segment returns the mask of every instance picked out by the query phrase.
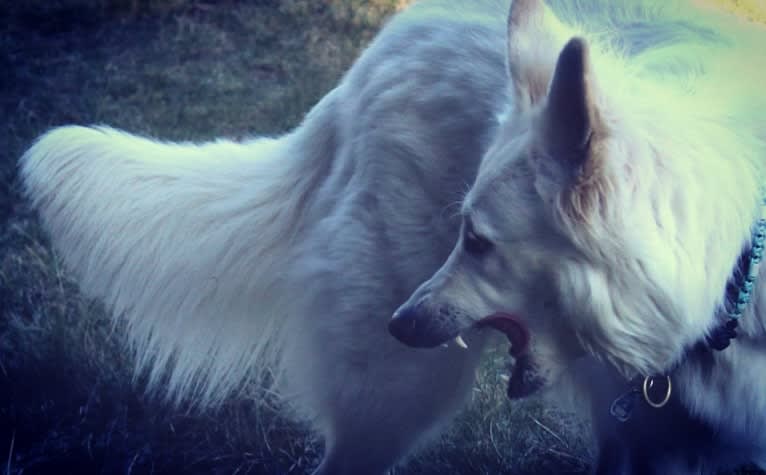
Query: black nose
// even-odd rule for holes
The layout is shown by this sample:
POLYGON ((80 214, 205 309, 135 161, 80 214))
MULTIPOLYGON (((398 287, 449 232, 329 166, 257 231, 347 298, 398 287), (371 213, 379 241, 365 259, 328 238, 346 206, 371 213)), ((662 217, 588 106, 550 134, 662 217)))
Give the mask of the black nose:
POLYGON ((416 346, 418 328, 417 327, 417 316, 413 307, 408 306, 399 309, 395 312, 392 319, 388 325, 388 330, 390 334, 400 341, 410 346, 416 346))
POLYGON ((451 335, 438 325, 434 325, 434 319, 429 317, 428 312, 424 311, 421 305, 406 305, 397 310, 388 325, 389 333, 403 343, 409 346, 419 348, 429 348, 437 346, 447 341, 458 334, 451 335))

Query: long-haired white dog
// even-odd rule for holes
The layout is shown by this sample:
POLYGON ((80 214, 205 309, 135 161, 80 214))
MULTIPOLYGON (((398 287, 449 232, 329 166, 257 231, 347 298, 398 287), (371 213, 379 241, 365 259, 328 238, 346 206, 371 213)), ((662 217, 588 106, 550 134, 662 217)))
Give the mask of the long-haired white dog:
POLYGON ((766 31, 730 18, 707 17, 701 10, 694 17, 696 24, 680 20, 661 34, 668 6, 630 3, 621 19, 659 20, 657 25, 642 22, 643 34, 622 26, 620 19, 598 31, 566 24, 536 0, 516 0, 510 14, 509 67, 513 90, 512 110, 501 123, 479 169, 475 183, 461 204, 462 235, 445 264, 398 309, 390 325, 392 333, 410 346, 432 347, 463 333, 468 343, 475 327, 491 326, 507 334, 515 360, 508 388, 510 397, 523 397, 553 383, 585 353, 612 364, 614 373, 590 363, 584 368, 600 443, 599 473, 707 473, 751 461, 766 467, 766 287, 757 278, 764 239, 764 193, 766 189, 766 99, 763 89, 766 31), (646 31, 657 35, 646 43, 630 41, 631 33, 647 40, 646 31), (741 316, 738 331, 729 319, 741 316))
POLYGON ((84 293, 105 300, 114 315, 125 319, 139 370, 148 375, 148 387, 203 407, 216 405, 261 373, 276 380, 278 393, 325 438, 326 454, 317 474, 370 474, 383 472, 460 408, 471 387, 481 348, 465 351, 455 346, 439 353, 407 348, 388 334, 387 323, 396 307, 445 260, 458 235, 459 223, 454 207, 474 178, 480 158, 495 127, 497 114, 506 106, 505 25, 507 6, 494 2, 433 2, 415 6, 391 21, 341 82, 310 111, 301 125, 285 136, 234 142, 223 140, 204 144, 160 142, 105 127, 61 127, 46 133, 21 158, 21 176, 58 253, 77 277, 84 293))
MULTIPOLYGON (((419 336, 438 343, 491 310, 518 311, 527 321, 497 316, 493 325, 513 334, 518 356, 528 362, 525 378, 512 380, 519 396, 547 382, 583 347, 629 369, 659 372, 681 356, 683 347, 709 330, 726 279, 757 211, 763 117, 752 79, 764 57, 748 62, 723 54, 743 37, 724 43, 712 29, 690 26, 683 19, 690 9, 662 3, 563 2, 554 6, 561 23, 535 2, 517 0, 507 23, 508 1, 432 1, 416 5, 391 21, 335 89, 326 95, 295 130, 281 137, 199 144, 166 143, 103 127, 61 127, 42 136, 22 158, 22 179, 57 249, 87 294, 103 299, 127 324, 139 371, 147 373, 149 387, 206 407, 217 404, 264 371, 275 378, 280 395, 326 439, 326 454, 317 474, 383 473, 459 409, 469 391, 486 334, 471 332, 467 351, 455 343, 433 350, 407 348, 386 331, 392 312, 449 257, 445 268, 429 281, 431 298, 446 302, 419 336), (606 51, 622 50, 619 58, 594 47, 589 61, 583 40, 569 43, 552 73, 566 38, 587 33, 606 51), (466 222, 456 251, 461 219, 454 210, 478 172, 478 180, 463 205, 466 222), (531 351, 523 358, 523 340, 530 337, 531 351)), ((687 363, 682 378, 684 407, 725 428, 751 435, 754 446, 763 447, 765 389, 755 384, 757 370, 766 364, 756 345, 764 322, 749 313, 743 324, 747 337, 721 356, 713 373, 687 363)))

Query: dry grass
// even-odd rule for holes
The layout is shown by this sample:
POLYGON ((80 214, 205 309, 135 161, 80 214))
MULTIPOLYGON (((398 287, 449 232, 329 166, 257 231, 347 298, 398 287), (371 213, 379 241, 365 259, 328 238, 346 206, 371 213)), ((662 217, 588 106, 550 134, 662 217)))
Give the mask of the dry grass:
MULTIPOLYGON (((99 304, 83 299, 49 247, 33 213, 20 198, 15 163, 25 147, 46 128, 66 123, 103 123, 164 138, 204 140, 220 136, 279 133, 295 125, 317 99, 332 87, 377 29, 386 14, 403 5, 401 0, 329 0, 321 3, 308 0, 199 1, 191 0, 33 0, 26 2, 7 2, 0 6, 0 88, 0 107, 7 120, 0 132, 0 260, 0 454, 8 454, 0 474, 55 473, 205 473, 307 473, 317 462, 323 448, 303 427, 280 416, 276 403, 253 387, 254 399, 232 401, 216 413, 198 414, 173 411, 141 393, 141 381, 131 381, 130 364, 122 347, 121 328, 112 328, 99 304)), ((519 405, 507 402, 491 357, 482 369, 471 406, 457 419, 453 429, 396 474, 492 473, 585 473, 588 467, 587 428, 533 399, 519 405)))

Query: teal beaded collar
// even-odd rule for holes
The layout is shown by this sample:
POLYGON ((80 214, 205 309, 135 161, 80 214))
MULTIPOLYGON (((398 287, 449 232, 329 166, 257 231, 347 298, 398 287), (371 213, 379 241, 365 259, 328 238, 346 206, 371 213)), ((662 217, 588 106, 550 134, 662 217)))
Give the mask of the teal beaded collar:
POLYGON ((728 347, 731 339, 736 338, 736 330, 739 320, 750 301, 759 269, 758 265, 762 259, 766 240, 766 219, 762 218, 757 221, 752 236, 750 249, 741 255, 731 283, 727 288, 727 298, 724 304, 727 320, 714 329, 706 338, 707 346, 713 350, 720 351, 728 347))
MULTIPOLYGON (((740 256, 726 290, 726 296, 722 310, 724 320, 706 336, 705 340, 696 345, 695 351, 721 351, 727 348, 736 335, 739 320, 751 300, 755 282, 766 244, 766 219, 760 217, 753 229, 750 246, 740 256)), ((670 399, 672 388, 671 377, 667 373, 663 375, 638 376, 629 383, 630 389, 615 399, 610 407, 610 414, 623 423, 630 418, 636 403, 642 395, 645 402, 651 407, 660 408, 666 405, 670 399)), ((766 206, 766 200, 762 203, 766 206)))

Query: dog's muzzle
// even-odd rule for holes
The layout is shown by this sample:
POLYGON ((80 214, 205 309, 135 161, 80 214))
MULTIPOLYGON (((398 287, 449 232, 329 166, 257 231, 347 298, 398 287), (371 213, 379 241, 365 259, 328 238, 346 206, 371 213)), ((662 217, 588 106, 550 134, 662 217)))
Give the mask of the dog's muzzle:
POLYGON ((403 343, 409 346, 419 348, 430 348, 438 346, 460 335, 460 328, 454 325, 447 325, 446 322, 429 314, 422 304, 416 305, 404 305, 396 311, 388 325, 388 330, 390 334, 403 343))

